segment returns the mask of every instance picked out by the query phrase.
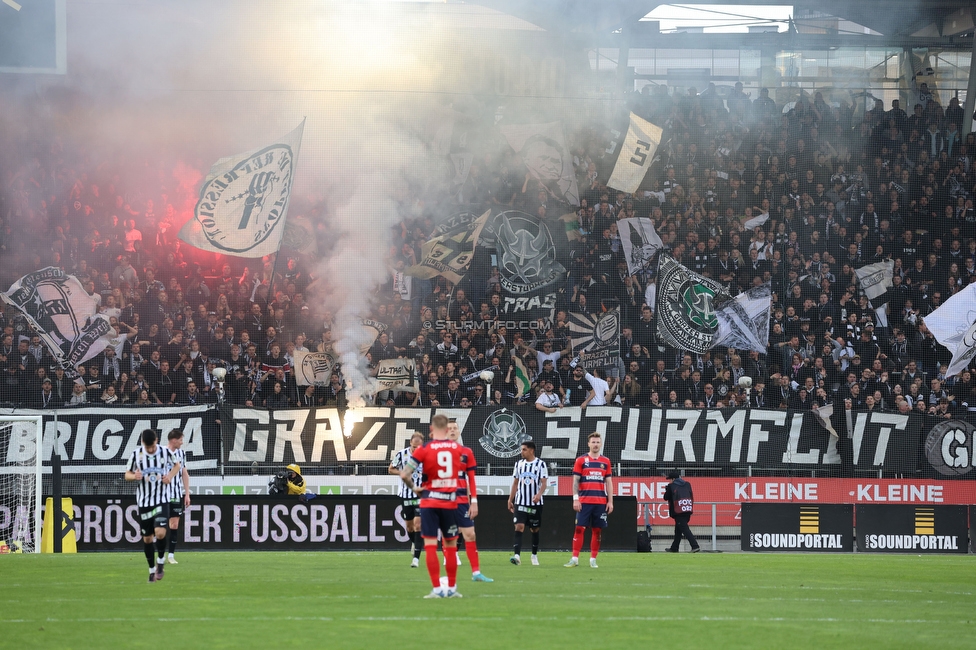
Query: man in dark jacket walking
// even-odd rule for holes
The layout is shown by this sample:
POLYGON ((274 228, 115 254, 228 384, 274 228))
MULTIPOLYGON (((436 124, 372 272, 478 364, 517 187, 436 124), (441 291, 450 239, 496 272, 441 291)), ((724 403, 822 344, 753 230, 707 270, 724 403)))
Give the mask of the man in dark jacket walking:
POLYGON ((676 470, 671 470, 667 476, 672 482, 665 488, 664 499, 669 503, 669 516, 675 520, 675 528, 674 539, 670 548, 666 548, 666 552, 675 553, 679 552, 679 547, 683 535, 691 545, 691 552, 695 553, 701 550, 699 545, 689 526, 689 521, 693 511, 693 493, 691 485, 680 477, 680 473, 676 470))

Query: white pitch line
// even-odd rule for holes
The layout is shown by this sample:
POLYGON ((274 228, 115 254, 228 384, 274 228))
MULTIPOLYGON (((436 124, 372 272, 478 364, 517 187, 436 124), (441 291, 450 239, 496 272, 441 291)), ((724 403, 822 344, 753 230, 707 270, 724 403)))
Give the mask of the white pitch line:
POLYGON ((485 622, 507 620, 540 621, 590 621, 619 622, 624 621, 647 622, 728 622, 791 623, 802 622, 900 624, 914 625, 918 624, 961 625, 966 623, 960 620, 949 621, 925 619, 886 619, 872 618, 866 619, 826 617, 773 617, 657 616, 609 617, 583 617, 577 616, 555 617, 517 616, 512 617, 444 616, 306 617, 294 616, 274 617, 256 616, 252 617, 169 617, 152 619, 115 617, 62 619, 58 618, 22 619, 0 619, 0 623, 7 624, 67 623, 71 624, 90 623, 147 622, 153 620, 160 622, 278 622, 393 621, 414 622, 440 621, 463 622, 485 622))
POLYGON ((16 11, 20 11, 22 7, 22 6, 13 0, 2 0, 4 4, 8 5, 16 11))

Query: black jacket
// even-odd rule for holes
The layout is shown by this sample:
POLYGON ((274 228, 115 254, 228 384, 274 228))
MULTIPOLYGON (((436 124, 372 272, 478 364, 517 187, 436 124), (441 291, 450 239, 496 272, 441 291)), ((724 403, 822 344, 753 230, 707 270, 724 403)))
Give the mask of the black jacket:
POLYGON ((677 515, 691 515, 693 512, 693 493, 691 485, 683 479, 679 477, 666 486, 664 494, 664 499, 668 502, 669 508, 669 516, 673 518, 677 515))

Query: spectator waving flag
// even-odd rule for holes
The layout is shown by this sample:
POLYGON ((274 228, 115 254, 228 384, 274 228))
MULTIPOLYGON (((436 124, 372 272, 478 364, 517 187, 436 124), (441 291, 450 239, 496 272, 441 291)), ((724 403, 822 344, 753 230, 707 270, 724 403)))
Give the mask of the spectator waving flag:
POLYGON ((439 275, 444 277, 453 284, 459 283, 467 271, 473 258, 475 248, 482 230, 490 214, 490 210, 479 216, 468 211, 452 216, 445 222, 437 226, 431 238, 422 247, 421 259, 405 272, 409 275, 425 279, 430 279, 439 275))
POLYGON ((609 187, 629 193, 636 192, 650 167, 661 140, 663 129, 631 113, 628 131, 610 178, 607 183, 609 187))
POLYGON ((300 386, 328 386, 335 367, 337 363, 335 356, 329 352, 308 352, 296 350, 294 354, 295 374, 296 383, 300 386))
POLYGON ((740 350, 754 350, 762 354, 767 353, 771 304, 771 285, 767 283, 760 286, 751 288, 719 306, 715 313, 718 324, 713 346, 725 346, 740 350))
POLYGON ((628 272, 632 275, 646 269, 654 255, 663 247, 663 242, 656 232, 653 221, 648 218, 629 218, 619 220, 617 223, 624 255, 628 266, 628 272))
POLYGON ((280 248, 304 126, 304 121, 289 134, 268 146, 218 160, 212 167, 202 186, 193 217, 178 234, 181 240, 201 250, 240 257, 257 258, 277 252, 280 248))
POLYGON ((512 358, 514 367, 514 382, 516 390, 514 397, 518 399, 530 393, 531 387, 531 383, 529 379, 527 370, 521 358, 514 354, 512 358))
POLYGON ((656 315, 658 320, 657 329, 659 338, 666 344, 679 349, 701 354, 712 348, 718 326, 718 319, 715 312, 715 304, 729 299, 727 291, 721 284, 698 274, 685 267, 669 255, 663 254, 659 258, 656 315))
POLYGON ((97 305, 93 297, 86 292, 76 277, 65 274, 60 268, 48 267, 23 277, 12 285, 0 298, 23 314, 45 343, 54 357, 64 368, 73 368, 102 352, 116 334, 107 317, 97 313, 97 305))
POLYGON ((413 393, 419 392, 415 374, 415 363, 413 359, 403 358, 381 360, 378 365, 376 379, 379 390, 395 389, 402 392, 413 393))
POLYGON ((875 309, 878 325, 886 327, 888 324, 885 305, 890 302, 890 291, 893 286, 892 278, 894 264, 893 260, 884 260, 873 264, 867 265, 855 270, 857 278, 863 292, 871 302, 875 309))
POLYGON ((976 284, 970 284, 965 288, 951 297, 940 307, 924 318, 924 324, 935 337, 937 341, 948 349, 952 357, 946 373, 947 378, 953 376, 964 370, 976 356, 976 284))

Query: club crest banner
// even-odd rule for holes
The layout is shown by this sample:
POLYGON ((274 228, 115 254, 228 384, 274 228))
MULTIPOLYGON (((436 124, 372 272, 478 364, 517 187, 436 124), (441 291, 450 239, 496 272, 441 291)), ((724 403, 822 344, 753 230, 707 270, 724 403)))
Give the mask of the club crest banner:
POLYGON ((337 360, 331 352, 311 352, 295 351, 294 356, 295 375, 297 386, 325 386, 329 385, 337 360))
POLYGON ((727 291, 721 284, 687 269, 671 256, 662 254, 659 259, 658 281, 656 298, 657 334, 665 344, 694 353, 703 353, 711 349, 718 327, 718 319, 715 312, 715 304, 729 298, 727 291))
POLYGON ((597 315, 572 313, 568 314, 567 323, 571 333, 574 354, 579 355, 579 365, 587 370, 615 365, 619 357, 620 313, 619 307, 605 313, 597 315))
POLYGON ((290 133, 274 143, 261 148, 221 159, 214 163, 202 186, 193 218, 180 230, 179 239, 195 247, 210 252, 250 258, 258 258, 278 251, 285 231, 284 227, 304 126, 304 121, 290 133))

